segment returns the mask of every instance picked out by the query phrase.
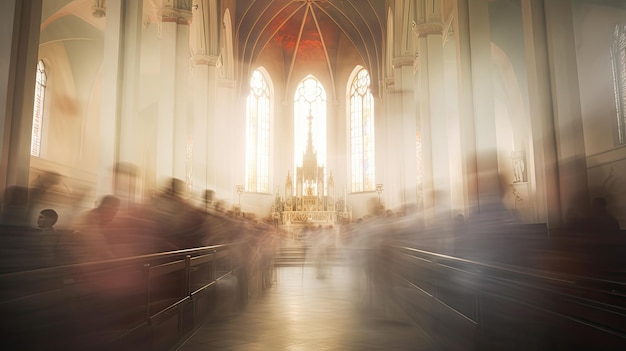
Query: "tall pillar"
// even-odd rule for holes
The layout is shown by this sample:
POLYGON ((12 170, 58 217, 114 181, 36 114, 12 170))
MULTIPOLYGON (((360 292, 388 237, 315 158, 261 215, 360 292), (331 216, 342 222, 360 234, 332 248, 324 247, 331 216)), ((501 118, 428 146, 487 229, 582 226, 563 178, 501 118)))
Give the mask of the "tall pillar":
POLYGON ((532 136, 532 160, 529 164, 529 180, 533 189, 532 204, 534 221, 546 223, 550 226, 558 226, 562 222, 559 195, 556 145, 549 74, 550 70, 548 57, 544 5, 544 0, 524 0, 522 6, 526 60, 530 121, 532 136))
POLYGON ((401 158, 402 189, 401 187, 402 198, 404 203, 413 204, 417 203, 418 198, 417 160, 416 149, 417 117, 414 95, 414 86, 413 57, 402 57, 395 60, 394 66, 399 66, 396 70, 396 87, 400 86, 399 97, 399 105, 401 109, 397 116, 401 121, 396 127, 401 125, 400 135, 402 155, 401 158))
POLYGON ((386 163, 386 173, 383 179, 377 178, 377 183, 383 183, 385 196, 388 207, 395 207, 408 204, 418 204, 420 191, 418 182, 417 171, 416 134, 418 130, 418 119, 415 95, 415 76, 414 72, 415 54, 415 44, 412 28, 416 12, 415 4, 411 2, 396 0, 393 9, 393 41, 387 44, 394 46, 389 48, 392 58, 393 76, 386 81, 386 115, 387 153, 381 158, 377 152, 377 163, 386 163))
POLYGON ((192 58, 193 72, 193 93, 194 101, 193 105, 192 164, 192 176, 194 188, 199 190, 206 189, 214 189, 215 185, 214 173, 212 170, 215 164, 214 157, 214 139, 212 135, 214 129, 213 116, 215 115, 216 95, 216 89, 215 85, 217 56, 195 54, 192 58))
POLYGON ((492 80, 491 40, 488 1, 482 0, 469 0, 468 12, 469 16, 470 53, 471 57, 472 87, 474 115, 474 125, 476 152, 478 198, 479 210, 492 203, 501 201, 502 191, 498 171, 495 113, 492 80))
POLYGON ((218 4, 216 0, 203 0, 197 2, 198 7, 194 8, 190 34, 191 38, 193 107, 191 125, 192 132, 191 137, 192 144, 191 157, 191 177, 193 188, 201 193, 207 189, 214 190, 219 198, 224 195, 217 193, 215 166, 217 162, 215 156, 217 152, 222 152, 226 150, 217 150, 215 139, 215 119, 218 103, 217 90, 219 55, 219 32, 221 23, 218 4))
POLYGON ((0 69, 0 114, 0 179, 1 193, 7 186, 28 186, 33 109, 34 103, 34 92, 38 54, 42 4, 42 0, 9 0, 0 2, 0 69))
MULTIPOLYGON (((389 79, 385 85, 385 120, 377 119, 375 124, 376 146, 377 182, 383 182, 385 189, 385 198, 387 206, 395 207, 400 205, 404 205, 408 203, 405 197, 404 176, 403 172, 398 171, 403 166, 402 131, 402 115, 401 113, 402 105, 401 95, 396 92, 395 79, 389 79), (383 139, 379 137, 384 133, 386 137, 384 145, 383 139), (379 180, 378 174, 382 175, 383 180, 379 180)), ((348 191, 351 191, 349 183, 348 181, 348 191)), ((377 113, 378 110, 375 103, 375 110, 377 113)))
POLYGON ((157 132, 157 161, 156 168, 158 185, 162 185, 167 179, 173 177, 188 182, 187 168, 188 122, 187 98, 190 93, 188 89, 189 61, 189 26, 192 17, 190 0, 179 1, 165 0, 160 12, 161 28, 161 82, 158 111, 157 132))
POLYGON ((475 129, 474 116, 474 107, 470 45, 470 37, 469 4, 469 0, 456 0, 454 12, 456 20, 453 22, 455 37, 458 86, 459 124, 462 154, 461 155, 463 180, 463 189, 466 209, 473 210, 478 207, 478 197, 476 151, 475 129))
POLYGON ((417 20, 413 29, 417 38, 417 91, 416 98, 419 103, 419 112, 420 128, 422 136, 423 184, 425 225, 431 224, 439 218, 449 220, 451 207, 451 196, 448 139, 448 131, 446 117, 443 35, 442 11, 440 2, 419 2, 417 9, 417 20))
POLYGON ((140 47, 142 27, 142 19, 143 1, 113 0, 108 0, 106 4, 106 21, 104 35, 104 54, 102 67, 103 72, 98 171, 96 194, 98 198, 108 194, 114 194, 126 201, 135 201, 135 189, 115 183, 129 183, 123 179, 116 180, 116 165, 121 162, 132 164, 137 164, 135 137, 137 128, 135 124, 137 112, 137 105, 139 89, 139 75, 140 47))
POLYGON ((453 15, 449 13, 448 26, 444 26, 443 44, 444 78, 444 96, 443 98, 445 102, 444 111, 446 117, 445 122, 448 157, 448 165, 450 177, 450 208, 453 212, 453 216, 457 214, 467 215, 465 192, 465 181, 466 177, 463 176, 463 153, 460 121, 458 81, 457 76, 457 49, 453 39, 456 34, 450 26, 453 19, 453 15))
POLYGON ((569 0, 553 0, 545 2, 547 42, 550 69, 552 105, 554 116, 554 123, 558 163, 559 187, 562 218, 569 211, 585 211, 589 203, 586 160, 577 66, 571 3, 569 0), (572 208, 579 205, 581 208, 572 208))

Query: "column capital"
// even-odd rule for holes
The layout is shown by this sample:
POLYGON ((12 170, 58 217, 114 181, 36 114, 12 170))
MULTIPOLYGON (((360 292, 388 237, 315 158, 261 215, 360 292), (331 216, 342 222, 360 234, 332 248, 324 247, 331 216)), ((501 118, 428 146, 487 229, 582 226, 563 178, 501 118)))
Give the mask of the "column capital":
POLYGON ((213 55, 209 55, 195 54, 197 55, 193 55, 190 59, 192 66, 198 66, 203 65, 216 67, 218 65, 219 57, 220 56, 213 55))
POLYGON ((96 18, 106 17, 106 4, 105 0, 94 0, 91 8, 92 10, 92 16, 96 18))
POLYGON ((162 22, 174 22, 178 24, 187 25, 191 23, 193 16, 191 10, 181 9, 170 7, 165 7, 159 10, 159 17, 162 22))
POLYGON ((432 34, 443 34, 444 28, 444 23, 437 21, 433 21, 431 22, 427 22, 419 23, 413 22, 412 29, 415 34, 418 38, 422 38, 432 34))
POLYGON ((381 80, 380 85, 383 89, 380 90, 387 92, 385 93, 393 93, 395 90, 395 81, 394 77, 388 77, 381 80))
POLYGON ((394 68, 400 68, 406 66, 413 66, 416 58, 417 56, 406 55, 404 56, 394 57, 392 62, 394 68))

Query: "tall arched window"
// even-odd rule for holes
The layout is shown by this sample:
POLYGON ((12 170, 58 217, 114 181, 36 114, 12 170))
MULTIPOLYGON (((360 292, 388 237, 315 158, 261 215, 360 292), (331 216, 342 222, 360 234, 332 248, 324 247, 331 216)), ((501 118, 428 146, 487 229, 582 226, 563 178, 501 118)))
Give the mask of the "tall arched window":
MULTIPOLYGON (((306 151, 309 128, 309 122, 308 117, 311 116, 311 132, 313 147, 316 153, 318 165, 326 167, 326 94, 322 85, 317 79, 312 76, 307 76, 296 88, 294 103, 294 167, 302 166, 303 155, 306 151)), ((326 179, 325 174, 322 179, 326 179)))
POLYGON ((46 83, 47 78, 43 61, 39 60, 37 65, 36 82, 34 97, 33 119, 31 141, 31 155, 38 157, 41 155, 42 127, 43 127, 43 112, 45 95, 46 83))
POLYGON ((611 51, 614 85, 616 108, 617 112, 616 117, 616 140, 618 144, 626 144, 626 57, 626 25, 616 25, 614 32, 614 39, 611 51))
POLYGON ((269 168, 270 146, 270 88, 264 74, 258 69, 253 72, 250 82, 250 94, 247 99, 246 114, 246 191, 255 192, 269 192, 269 168))
POLYGON ((374 157, 374 101, 370 86, 370 77, 366 69, 361 68, 352 81, 350 89, 350 148, 351 164, 351 186, 352 192, 372 191, 375 190, 374 157))

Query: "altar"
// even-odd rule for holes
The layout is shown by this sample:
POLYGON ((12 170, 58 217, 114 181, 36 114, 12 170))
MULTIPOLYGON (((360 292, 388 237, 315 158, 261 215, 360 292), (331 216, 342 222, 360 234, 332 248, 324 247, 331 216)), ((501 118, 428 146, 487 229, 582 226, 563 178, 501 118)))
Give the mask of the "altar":
POLYGON ((338 200, 335 195, 334 179, 331 170, 325 182, 325 167, 318 164, 317 155, 312 143, 311 126, 312 116, 308 115, 309 125, 307 147, 303 154, 302 165, 296 168, 295 179, 288 170, 286 178, 284 198, 281 198, 278 194, 271 211, 273 220, 279 225, 301 227, 316 225, 333 225, 348 222, 351 216, 345 203, 345 193, 343 199, 338 200))

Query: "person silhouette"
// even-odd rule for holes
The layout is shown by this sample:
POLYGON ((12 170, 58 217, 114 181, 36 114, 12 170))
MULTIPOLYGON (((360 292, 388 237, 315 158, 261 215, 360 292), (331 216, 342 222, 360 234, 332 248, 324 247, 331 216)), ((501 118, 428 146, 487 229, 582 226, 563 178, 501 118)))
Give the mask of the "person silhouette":
POLYGON ((42 231, 49 232, 55 232, 54 226, 58 219, 58 215, 56 211, 52 209, 45 209, 40 212, 38 217, 37 224, 38 228, 42 231))

